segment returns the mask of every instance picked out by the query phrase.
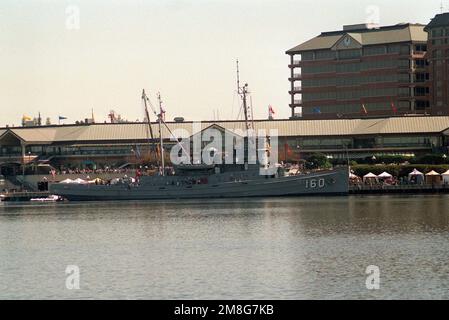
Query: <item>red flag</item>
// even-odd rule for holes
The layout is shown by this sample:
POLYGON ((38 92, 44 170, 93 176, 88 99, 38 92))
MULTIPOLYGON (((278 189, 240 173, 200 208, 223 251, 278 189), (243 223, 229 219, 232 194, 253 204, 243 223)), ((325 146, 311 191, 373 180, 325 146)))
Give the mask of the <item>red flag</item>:
POLYGON ((269 118, 272 119, 274 114, 275 114, 275 112, 271 105, 268 106, 269 118))
POLYGON ((397 109, 397 108, 394 103, 395 102, 391 102, 391 107, 393 112, 396 114, 398 110, 397 109))
POLYGON ((369 113, 368 112, 364 104, 362 104, 362 110, 361 110, 365 115, 369 113))
POLYGON ((285 143, 284 147, 287 155, 291 156, 293 153, 293 152, 288 143, 285 143))

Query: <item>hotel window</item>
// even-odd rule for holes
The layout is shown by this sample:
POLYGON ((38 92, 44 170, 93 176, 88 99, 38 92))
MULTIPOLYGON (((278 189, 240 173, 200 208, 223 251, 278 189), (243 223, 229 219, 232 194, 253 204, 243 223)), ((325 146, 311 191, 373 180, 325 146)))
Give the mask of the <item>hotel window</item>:
POLYGON ((338 55, 339 59, 352 59, 361 57, 360 50, 356 49, 357 50, 342 50, 338 52, 338 55))
POLYGON ((398 60, 397 66, 402 67, 409 68, 410 66, 410 60, 398 60))
POLYGON ((337 92, 337 99, 342 100, 347 100, 360 98, 360 93, 361 92, 352 90, 348 91, 341 91, 341 90, 337 92))
POLYGON ((426 52, 427 50, 427 45, 425 44, 418 44, 420 45, 415 45, 415 51, 418 52, 426 52))
POLYGON ((313 60, 314 58, 314 53, 312 52, 303 52, 301 55, 301 60, 307 61, 309 60, 313 60))
POLYGON ((409 109, 410 107, 410 101, 399 101, 398 105, 400 109, 401 108, 404 108, 409 109))
POLYGON ((442 50, 435 50, 433 53, 433 58, 437 58, 437 59, 442 57, 442 50))
POLYGON ((427 79, 427 77, 425 73, 416 73, 415 78, 416 76, 416 82, 425 82, 427 79))
POLYGON ((410 89, 408 88, 399 88, 398 91, 398 95, 402 97, 408 97, 410 94, 410 89))
POLYGON ((329 92, 315 93, 303 93, 303 99, 304 101, 319 100, 332 100, 336 98, 336 94, 335 91, 327 91, 329 92))
POLYGON ((342 77, 337 80, 337 85, 340 86, 349 86, 358 85, 360 82, 360 78, 358 77, 342 77))
POLYGON ((401 54, 410 54, 411 47, 408 45, 402 45, 400 51, 401 54))
POLYGON ((368 56, 373 55, 381 55, 386 53, 386 47, 382 46, 374 46, 370 47, 366 47, 363 49, 364 55, 368 56))
POLYGON ((401 46, 399 45, 389 45, 388 48, 388 53, 398 53, 402 51, 401 48, 401 46))
POLYGON ((423 101, 417 100, 415 104, 415 105, 416 110, 424 110, 429 107, 429 102, 427 101, 423 101))
POLYGON ((425 68, 427 64, 427 61, 424 59, 419 59, 415 60, 415 66, 418 68, 425 68))
POLYGON ((411 76, 412 75, 407 74, 403 73, 405 74, 400 74, 396 77, 398 77, 398 81, 403 82, 410 82, 411 76))
POLYGON ((335 65, 329 64, 330 65, 312 66, 305 66, 302 68, 303 74, 318 73, 324 73, 335 72, 335 65))
POLYGON ((315 59, 317 60, 330 59, 334 59, 336 55, 335 56, 335 51, 327 50, 323 50, 321 51, 316 51, 315 55, 315 59))
POLYGON ((432 32, 432 36, 433 38, 438 37, 442 37, 443 35, 443 29, 439 28, 440 29, 433 29, 432 32))
POLYGON ((424 96, 429 93, 429 88, 427 87, 416 87, 415 90, 415 96, 424 96))
POLYGON ((360 70, 360 63, 349 63, 347 64, 338 64, 336 68, 337 72, 342 73, 348 73, 359 72, 360 70))

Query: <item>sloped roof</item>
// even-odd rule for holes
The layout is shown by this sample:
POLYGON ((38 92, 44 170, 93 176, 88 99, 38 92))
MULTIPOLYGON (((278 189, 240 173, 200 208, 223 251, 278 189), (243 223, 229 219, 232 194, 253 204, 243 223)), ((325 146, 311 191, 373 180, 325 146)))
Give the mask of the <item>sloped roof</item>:
POLYGON ((192 138, 201 134, 201 135, 208 130, 212 130, 214 129, 219 131, 223 133, 224 134, 228 134, 235 137, 240 137, 240 138, 244 137, 240 134, 243 134, 243 132, 231 131, 231 130, 217 124, 213 123, 200 131, 194 133, 189 137, 192 138))
POLYGON ((357 41, 361 44, 363 44, 363 35, 359 33, 348 33, 348 35, 355 39, 357 41))
POLYGON ((329 49, 333 47, 343 36, 339 34, 340 35, 328 36, 318 36, 307 41, 287 51, 287 53, 312 50, 329 49))
MULTIPOLYGON (((254 122, 256 130, 264 129, 267 134, 274 135, 275 131, 270 134, 270 130, 276 130, 278 136, 286 137, 291 136, 342 136, 388 134, 408 134, 441 133, 449 130, 449 116, 418 116, 416 117, 402 117, 367 119, 306 120, 258 120, 254 122)), ((144 123, 124 123, 120 124, 65 125, 61 126, 18 128, 0 129, 4 133, 7 129, 29 144, 36 143, 92 143, 99 142, 122 143, 135 140, 144 140, 149 138, 148 125, 144 123)), ((227 130, 245 129, 245 123, 241 121, 206 121, 199 123, 188 122, 178 123, 172 122, 167 124, 171 131, 179 137, 186 138, 215 124, 227 130), (183 132, 180 136, 180 128, 183 132)), ((173 138, 168 130, 163 126, 162 134, 165 139, 173 138)), ((157 125, 152 123, 155 138, 158 137, 157 125)))
POLYGON ((394 117, 396 118, 378 119, 371 119, 361 120, 353 132, 354 135, 373 134, 390 134, 413 133, 429 133, 433 132, 437 133, 445 130, 449 123, 449 117, 394 117))
POLYGON ((427 34, 424 30, 424 25, 412 24, 403 24, 394 26, 384 27, 377 29, 352 30, 347 32, 346 31, 342 31, 323 33, 318 36, 299 45, 287 51, 287 54, 304 51, 314 50, 331 49, 339 40, 347 35, 349 35, 355 39, 364 46, 383 44, 391 43, 412 42, 412 41, 423 42, 427 41, 427 34))
POLYGON ((449 13, 445 13, 441 14, 437 14, 425 28, 425 30, 427 30, 433 28, 441 27, 445 27, 449 26, 449 13))

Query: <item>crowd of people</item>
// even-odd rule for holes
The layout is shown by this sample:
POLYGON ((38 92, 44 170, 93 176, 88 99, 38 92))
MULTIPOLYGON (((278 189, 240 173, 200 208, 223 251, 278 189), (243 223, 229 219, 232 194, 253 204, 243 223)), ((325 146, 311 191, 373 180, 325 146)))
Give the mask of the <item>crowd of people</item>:
POLYGON ((96 174, 111 173, 124 174, 134 172, 135 170, 127 168, 115 168, 95 169, 81 168, 78 168, 74 169, 63 169, 58 171, 50 172, 50 174, 51 174, 55 173, 56 175, 77 174, 96 174))

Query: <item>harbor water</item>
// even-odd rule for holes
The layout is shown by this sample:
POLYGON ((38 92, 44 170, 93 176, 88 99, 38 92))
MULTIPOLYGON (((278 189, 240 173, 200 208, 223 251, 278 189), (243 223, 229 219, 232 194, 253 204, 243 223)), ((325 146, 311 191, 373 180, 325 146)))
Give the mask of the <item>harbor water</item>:
POLYGON ((415 299, 449 299, 449 195, 391 196, 305 197, 259 199, 166 201, 59 203, 34 204, 28 203, 0 203, 0 299, 415 299), (379 289, 367 288, 367 266, 378 267, 379 289), (75 266, 79 272, 79 289, 67 286, 68 266, 75 266))

